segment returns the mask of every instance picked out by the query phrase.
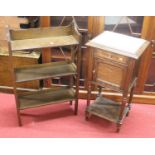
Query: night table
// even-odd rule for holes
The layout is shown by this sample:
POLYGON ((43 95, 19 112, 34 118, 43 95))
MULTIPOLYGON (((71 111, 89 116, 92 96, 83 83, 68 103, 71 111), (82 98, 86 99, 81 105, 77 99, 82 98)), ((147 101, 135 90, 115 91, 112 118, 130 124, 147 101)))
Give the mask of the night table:
POLYGON ((91 115, 95 115, 108 120, 117 124, 117 132, 119 132, 122 123, 124 118, 128 115, 131 107, 131 103, 133 96, 134 89, 136 84, 138 71, 139 67, 139 61, 141 56, 145 50, 149 46, 149 42, 143 39, 129 36, 113 32, 108 31, 104 31, 104 32, 88 42, 86 45, 95 49, 93 53, 93 69, 92 74, 93 80, 88 82, 88 93, 86 113, 86 119, 88 119, 91 115), (102 96, 102 88, 108 88, 115 91, 122 93, 121 103, 118 103, 102 96), (99 87, 99 92, 97 97, 94 103, 90 104, 91 89, 93 84, 99 87))

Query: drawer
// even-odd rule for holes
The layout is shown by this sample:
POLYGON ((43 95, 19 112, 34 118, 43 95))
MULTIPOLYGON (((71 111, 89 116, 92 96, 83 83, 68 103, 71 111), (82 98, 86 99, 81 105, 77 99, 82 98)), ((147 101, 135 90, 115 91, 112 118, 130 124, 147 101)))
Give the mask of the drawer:
POLYGON ((121 55, 108 52, 101 50, 97 50, 94 52, 94 56, 98 58, 104 58, 117 62, 124 64, 127 64, 128 58, 124 56, 121 56, 121 55))

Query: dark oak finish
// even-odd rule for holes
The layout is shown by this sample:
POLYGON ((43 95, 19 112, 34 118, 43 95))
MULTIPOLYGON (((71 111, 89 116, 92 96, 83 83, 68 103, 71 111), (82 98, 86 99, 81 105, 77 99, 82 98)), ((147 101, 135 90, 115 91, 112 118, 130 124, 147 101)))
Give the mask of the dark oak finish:
POLYGON ((92 77, 92 81, 89 81, 87 101, 86 116, 87 120, 91 114, 96 115, 100 117, 105 118, 113 122, 117 123, 117 132, 119 132, 124 118, 128 115, 131 108, 131 103, 133 96, 133 92, 136 84, 138 72, 139 64, 139 59, 141 55, 149 45, 149 42, 141 39, 136 39, 119 34, 111 32, 104 32, 97 37, 87 43, 86 45, 92 47, 96 49, 93 53, 93 60, 94 60, 93 64, 92 77), (121 104, 117 105, 114 101, 107 100, 101 97, 102 88, 108 88, 114 91, 120 92, 122 95, 121 104), (91 94, 92 88, 91 84, 99 86, 99 93, 97 98, 94 103, 90 104, 91 94), (124 50, 121 49, 125 48, 121 46, 121 42, 118 40, 119 38, 125 40, 124 44, 129 44, 133 41, 140 45, 137 48, 135 45, 136 52, 133 47, 131 52, 129 47, 129 50, 127 45, 124 50), (106 41, 106 38, 109 39, 110 43, 106 41), (118 43, 118 45, 115 45, 116 40, 118 43), (141 41, 141 44, 138 43, 141 41), (113 38, 114 40, 115 42, 113 42, 113 38))
POLYGON ((29 92, 22 95, 19 95, 19 99, 20 105, 19 109, 22 110, 22 109, 33 108, 41 106, 49 105, 50 104, 63 103, 67 101, 74 100, 75 100, 76 96, 75 94, 75 90, 72 88, 53 88, 51 89, 47 89, 34 92, 29 92))
POLYGON ((44 64, 32 65, 27 66, 22 68, 19 68, 15 69, 16 82, 21 82, 34 80, 38 80, 45 79, 50 77, 54 77, 67 76, 72 75, 77 73, 76 70, 76 65, 73 63, 62 62, 64 61, 60 62, 53 62, 44 64))
POLYGON ((13 81, 14 91, 16 102, 18 121, 20 127, 22 124, 20 116, 20 110, 27 108, 34 108, 39 106, 43 106, 49 104, 60 103, 66 101, 70 101, 75 100, 75 108, 74 113, 77 114, 78 108, 79 83, 80 63, 81 52, 80 48, 81 36, 76 27, 74 21, 68 26, 64 26, 48 28, 38 28, 23 30, 9 30, 8 35, 9 48, 10 66, 12 70, 12 75, 13 81), (54 62, 35 65, 31 65, 18 67, 15 66, 13 58, 13 51, 24 49, 24 50, 31 49, 42 48, 62 47, 66 46, 70 49, 72 57, 64 61, 54 62), (28 81, 44 79, 55 77, 61 77, 66 76, 72 77, 70 85, 66 88, 50 89, 44 89, 36 91, 22 93, 18 93, 17 88, 17 83, 25 81, 28 81), (76 90, 73 89, 73 84, 72 78, 75 78, 76 84, 76 90), (75 53, 75 51, 78 47, 78 49, 75 53))
MULTIPOLYGON (((119 114, 121 106, 121 104, 113 101, 109 99, 105 98, 102 97, 102 96, 98 96, 100 97, 97 97, 94 103, 92 103, 88 108, 87 106, 86 113, 86 119, 90 119, 87 117, 90 117, 89 113, 100 117, 103 118, 104 118, 115 123, 117 123, 119 120, 119 114)), ((128 106, 127 108, 126 106, 123 116, 127 115, 127 114, 129 110, 128 106)))

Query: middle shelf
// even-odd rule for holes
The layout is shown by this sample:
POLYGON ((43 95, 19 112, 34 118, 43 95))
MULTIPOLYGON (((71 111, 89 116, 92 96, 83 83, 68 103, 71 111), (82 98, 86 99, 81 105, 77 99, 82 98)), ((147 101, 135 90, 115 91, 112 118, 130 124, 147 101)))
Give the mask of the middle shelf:
POLYGON ((58 62, 54 62, 43 64, 31 65, 20 68, 16 68, 15 71, 16 82, 23 82, 33 80, 39 80, 52 77, 65 76, 67 76, 77 74, 77 68, 75 64, 73 63, 69 63, 65 61, 62 61, 58 62))
POLYGON ((71 101, 75 99, 76 95, 75 90, 73 88, 69 88, 65 87, 66 88, 57 88, 45 89, 37 91, 32 92, 28 92, 24 94, 19 95, 19 102, 20 104, 18 108, 21 110, 24 109, 30 108, 37 107, 50 104, 62 103, 66 101, 71 101))

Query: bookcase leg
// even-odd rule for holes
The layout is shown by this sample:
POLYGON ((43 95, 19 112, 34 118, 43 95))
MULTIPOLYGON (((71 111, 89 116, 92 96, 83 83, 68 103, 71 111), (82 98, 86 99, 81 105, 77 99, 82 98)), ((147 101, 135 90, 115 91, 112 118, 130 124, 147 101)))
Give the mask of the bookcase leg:
POLYGON ((78 99, 76 99, 75 102, 75 107, 74 114, 77 115, 78 109, 78 99))
MULTIPOLYGON (((70 85, 69 83, 70 88, 73 88, 74 83, 73 85, 74 82, 72 81, 74 81, 73 76, 70 76, 70 85)), ((74 102, 70 101, 70 105, 72 105, 72 103, 74 102)))
POLYGON ((88 86, 87 99, 87 106, 91 105, 90 104, 90 100, 91 92, 91 84, 92 83, 88 82, 88 86))
POLYGON ((19 126, 22 126, 22 123, 20 114, 20 110, 17 109, 17 113, 18 123, 19 126))
POLYGON ((120 130, 122 123, 117 123, 116 128, 116 132, 119 133, 120 131, 120 130))
POLYGON ((74 114, 77 115, 78 111, 78 106, 79 92, 79 88, 80 74, 80 68, 81 64, 80 66, 81 62, 81 45, 78 46, 77 59, 77 71, 76 84, 76 96, 75 105, 75 109, 74 114))
POLYGON ((76 81, 76 94, 75 105, 75 109, 74 114, 77 115, 78 110, 78 106, 79 92, 79 76, 78 74, 76 81))

